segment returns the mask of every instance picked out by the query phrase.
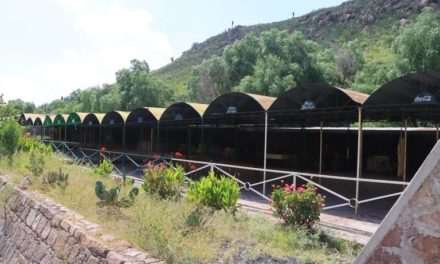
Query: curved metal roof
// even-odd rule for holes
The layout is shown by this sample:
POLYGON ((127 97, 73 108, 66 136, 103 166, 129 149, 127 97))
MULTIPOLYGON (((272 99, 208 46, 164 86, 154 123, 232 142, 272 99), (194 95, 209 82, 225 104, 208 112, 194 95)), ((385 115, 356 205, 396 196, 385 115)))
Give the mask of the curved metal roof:
POLYGON ((269 111, 289 111, 325 109, 334 108, 341 108, 349 106, 358 106, 364 103, 368 96, 369 95, 325 84, 307 84, 305 85, 301 85, 287 91, 278 97, 269 109, 269 111))
POLYGON ((372 119, 381 119, 400 120, 404 117, 413 117, 418 119, 431 120, 438 120, 440 113, 440 73, 412 73, 393 80, 383 85, 373 93, 363 105, 366 117, 372 119))
POLYGON ((89 113, 82 119, 83 125, 100 125, 105 115, 106 114, 100 113, 89 113))
POLYGON ((141 108, 137 108, 130 112, 130 113, 127 118, 127 124, 132 123, 154 122, 156 122, 159 120, 166 109, 165 108, 147 107, 139 107, 141 108))
POLYGON ((192 103, 182 102, 178 102, 180 103, 175 103, 166 108, 166 109, 161 116, 160 121, 175 121, 190 120, 201 119, 208 106, 207 104, 192 103))
POLYGON ((56 115, 55 116, 53 121, 53 125, 64 125, 68 117, 68 114, 58 114, 56 115))
POLYGON ((326 84, 304 84, 287 91, 278 97, 269 109, 270 117, 276 121, 273 122, 283 122, 287 123, 296 122, 310 122, 315 123, 319 121, 342 122, 352 122, 357 120, 357 108, 364 103, 368 95, 342 88, 336 87, 326 84))
POLYGON ((44 119, 43 124, 45 126, 50 126, 54 123, 53 122, 55 115, 46 115, 44 119))
POLYGON ((222 115, 240 113, 263 112, 269 109, 269 108, 276 99, 275 97, 263 96, 249 93, 233 92, 231 93, 223 94, 210 103, 204 114, 204 117, 209 116, 218 115, 222 115))
POLYGON ((67 119, 66 122, 68 124, 81 124, 84 119, 88 114, 89 113, 79 112, 73 112, 69 114, 67 119))
POLYGON ((21 113, 20 115, 19 122, 20 124, 25 125, 33 125, 33 122, 34 124, 36 118, 44 118, 44 115, 31 113, 21 113))
POLYGON ((42 126, 43 124, 42 118, 43 116, 39 117, 36 117, 33 123, 34 126, 42 126))
POLYGON ((101 123, 103 125, 124 125, 127 120, 127 118, 130 113, 131 112, 119 111, 111 111, 107 113, 106 113, 101 123))

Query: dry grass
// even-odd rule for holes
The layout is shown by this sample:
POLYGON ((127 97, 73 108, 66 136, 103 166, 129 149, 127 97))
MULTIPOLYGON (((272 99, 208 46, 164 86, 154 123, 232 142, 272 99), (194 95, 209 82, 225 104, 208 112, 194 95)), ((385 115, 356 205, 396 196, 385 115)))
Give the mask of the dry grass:
POLYGON ((207 224, 188 232, 186 221, 187 217, 196 207, 184 199, 177 201, 160 200, 155 197, 145 194, 142 190, 132 207, 122 209, 118 212, 100 209, 96 206, 97 198, 94 193, 95 182, 99 179, 109 186, 116 185, 115 180, 110 178, 99 178, 90 170, 82 169, 76 166, 69 166, 57 156, 53 155, 47 158, 45 173, 50 170, 57 171, 59 167, 69 174, 69 184, 64 192, 61 188, 42 185, 42 176, 35 177, 25 168, 28 163, 28 154, 22 153, 16 156, 14 166, 10 169, 4 161, 0 161, 0 168, 2 172, 10 176, 11 183, 18 185, 24 176, 29 176, 32 182, 30 190, 46 194, 57 202, 83 215, 89 220, 97 223, 104 227, 106 231, 130 242, 153 255, 163 259, 170 263, 210 263, 220 261, 224 263, 236 263, 239 255, 241 260, 246 259, 254 259, 261 256, 272 256, 278 258, 294 257, 302 263, 351 263, 360 248, 353 243, 343 240, 330 237, 318 230, 314 232, 298 229, 286 228, 274 223, 267 218, 252 216, 239 212, 235 216, 222 212, 217 212, 212 215, 206 216, 209 220, 207 224))

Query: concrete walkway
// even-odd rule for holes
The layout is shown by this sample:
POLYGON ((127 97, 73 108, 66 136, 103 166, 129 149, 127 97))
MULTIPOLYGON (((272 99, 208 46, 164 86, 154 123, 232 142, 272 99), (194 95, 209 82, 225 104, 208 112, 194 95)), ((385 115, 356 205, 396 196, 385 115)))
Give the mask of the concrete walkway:
MULTIPOLYGON (((338 237, 354 241, 360 244, 365 245, 376 231, 380 224, 361 217, 343 217, 330 214, 324 212, 321 213, 321 217, 319 225, 333 234, 338 237)), ((250 212, 270 217, 272 216, 270 204, 251 201, 240 199, 238 203, 246 210, 250 212)))

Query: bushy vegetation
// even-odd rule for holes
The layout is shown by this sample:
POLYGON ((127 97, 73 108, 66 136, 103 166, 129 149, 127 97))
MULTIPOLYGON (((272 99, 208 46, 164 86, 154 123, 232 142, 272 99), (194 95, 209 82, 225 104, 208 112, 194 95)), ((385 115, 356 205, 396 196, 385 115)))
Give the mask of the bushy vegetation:
POLYGON ((108 177, 113 171, 113 163, 105 158, 103 158, 100 163, 94 170, 95 174, 99 176, 101 176, 108 177))
MULTIPOLYGON (((303 263, 351 263, 360 248, 353 243, 340 239, 336 239, 317 229, 286 228, 265 217, 251 217, 242 212, 237 212, 233 215, 223 210, 213 210, 185 199, 163 199, 158 195, 150 193, 150 189, 143 195, 138 195, 144 188, 138 189, 131 180, 124 185, 120 179, 109 177, 102 177, 97 183, 94 171, 73 166, 52 152, 44 153, 47 161, 42 173, 42 180, 31 179, 29 190, 43 193, 59 203, 83 215, 89 220, 97 223, 104 227, 106 231, 124 239, 145 250, 154 256, 162 259, 169 263, 212 263, 216 262, 229 263, 244 262, 262 257, 277 260, 292 257, 303 263), (97 196, 99 200, 97 204, 89 202, 96 200, 97 196), (52 188, 60 184, 66 187, 52 188), (108 210, 101 210, 101 206, 108 210)), ((19 151, 14 156, 15 162, 13 167, 8 166, 7 160, 0 160, 0 170, 10 176, 10 184, 18 186, 29 169, 31 152, 19 151)), ((237 194, 236 186, 229 186, 233 194, 226 195, 234 198, 237 194)), ((168 175, 173 175, 173 179, 180 178, 170 169, 168 175)), ((215 182, 211 174, 209 182, 215 182)), ((236 200, 229 198, 221 202, 236 200)), ((165 177, 161 169, 158 173, 165 177)), ((217 208, 224 208, 224 203, 217 208)), ((225 202, 230 205, 235 203, 225 202)))
POLYGON ((194 202, 200 205, 207 206, 217 210, 221 210, 222 209, 226 211, 233 210, 234 212, 239 196, 239 187, 236 181, 230 178, 223 176, 217 177, 213 171, 211 171, 207 177, 203 177, 197 181, 192 181, 187 191, 187 197, 189 201, 194 202))
POLYGON ((128 207, 133 205, 136 197, 139 193, 139 188, 135 187, 131 187, 131 189, 127 195, 120 197, 121 191, 121 185, 117 185, 112 187, 107 190, 103 182, 98 180, 95 184, 95 192, 96 196, 101 200, 96 203, 100 207, 128 207))
POLYGON ((310 228, 320 219, 320 214, 324 205, 325 199, 322 195, 317 193, 317 188, 310 183, 306 183, 308 184, 298 187, 292 184, 292 185, 285 184, 285 186, 275 186, 271 196, 271 204, 273 208, 273 215, 283 220, 285 225, 302 226, 310 228))
POLYGON ((142 187, 146 193, 154 194, 158 195, 161 199, 176 199, 180 198, 181 194, 181 189, 185 180, 185 173, 184 168, 178 165, 174 167, 171 165, 167 165, 164 163, 155 164, 153 163, 148 163, 145 167, 144 183, 143 183, 142 187))
POLYGON ((7 121, 0 124, 0 155, 7 157, 9 165, 11 166, 13 162, 13 157, 16 153, 18 149, 21 135, 21 128, 18 123, 12 120, 13 121, 7 121))
POLYGON ((40 141, 35 140, 25 137, 20 137, 18 143, 19 147, 18 145, 19 150, 26 152, 31 152, 35 151, 47 154, 52 151, 52 149, 50 145, 47 145, 40 141))
POLYGON ((58 186, 62 189, 65 190, 69 183, 68 181, 69 177, 69 174, 64 172, 60 167, 59 169, 56 173, 56 171, 50 171, 46 173, 43 177, 43 182, 42 180, 43 185, 49 185, 53 186, 57 185, 58 186))

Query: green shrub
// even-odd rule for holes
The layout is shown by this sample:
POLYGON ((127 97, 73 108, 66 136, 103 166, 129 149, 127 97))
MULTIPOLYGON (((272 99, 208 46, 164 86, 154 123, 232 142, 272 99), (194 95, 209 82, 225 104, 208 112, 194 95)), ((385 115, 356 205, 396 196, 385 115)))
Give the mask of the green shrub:
POLYGON ((52 149, 50 145, 47 145, 39 141, 38 141, 24 137, 20 137, 18 145, 18 149, 21 151, 26 152, 31 152, 35 150, 41 152, 48 154, 52 151, 52 149))
POLYGON ((204 209, 206 208, 201 207, 197 207, 186 216, 183 229, 183 235, 186 235, 197 231, 202 229, 210 223, 212 219, 212 211, 204 209))
POLYGON ((13 162, 13 155, 17 152, 19 145, 19 141, 22 134, 20 125, 15 121, 6 121, 1 124, 0 131, 0 154, 7 156, 9 165, 11 166, 13 162))
POLYGON ((126 196, 119 198, 120 193, 121 189, 120 184, 108 190, 107 191, 105 185, 101 181, 97 181, 95 185, 95 192, 96 196, 101 200, 96 203, 100 208, 109 206, 112 207, 127 207, 132 206, 134 202, 136 197, 139 193, 139 189, 136 187, 132 187, 128 194, 126 196))
POLYGON ((36 150, 34 150, 30 152, 29 160, 29 164, 26 166, 29 171, 35 176, 40 176, 43 172, 45 167, 46 161, 46 154, 38 151, 36 150))
POLYGON ((107 177, 111 174, 113 170, 113 166, 112 162, 106 159, 103 159, 99 165, 99 166, 95 168, 94 172, 96 175, 103 176, 107 176, 107 177))
POLYGON ((216 177, 213 171, 211 171, 208 176, 201 179, 199 181, 191 182, 187 193, 187 197, 189 201, 195 202, 199 204, 211 207, 217 210, 222 209, 226 211, 231 209, 235 210, 235 206, 240 194, 238 185, 236 181, 230 178, 223 176, 219 178, 216 177))
POLYGON ((68 183, 69 174, 68 173, 64 173, 60 167, 58 172, 50 171, 45 175, 43 177, 43 184, 49 185, 53 185, 57 184, 58 186, 64 190, 67 187, 68 183))
POLYGON ((274 186, 275 189, 272 193, 272 200, 271 204, 273 208, 273 215, 282 219, 286 225, 290 225, 312 227, 314 223, 320 219, 320 214, 326 198, 320 194, 317 194, 317 188, 310 183, 307 184, 297 188, 293 184, 291 185, 286 184, 282 189, 281 186, 274 186))
POLYGON ((145 192, 152 194, 156 194, 163 199, 167 199, 171 198, 176 199, 180 198, 181 194, 181 189, 185 180, 185 172, 183 168, 179 165, 175 167, 171 166, 167 166, 162 163, 157 165, 150 163, 146 165, 144 178, 144 182, 142 186, 145 192))

